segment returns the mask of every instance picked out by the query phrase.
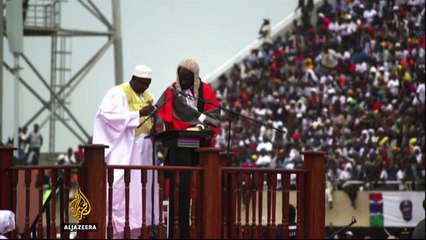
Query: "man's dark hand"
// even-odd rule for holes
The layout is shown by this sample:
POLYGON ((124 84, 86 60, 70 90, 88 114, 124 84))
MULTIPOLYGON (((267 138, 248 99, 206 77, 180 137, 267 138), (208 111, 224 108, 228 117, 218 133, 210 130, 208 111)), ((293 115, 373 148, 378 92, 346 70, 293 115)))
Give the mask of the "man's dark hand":
POLYGON ((147 106, 146 106, 139 110, 139 115, 140 117, 144 116, 148 116, 149 115, 155 110, 155 107, 151 105, 147 106))

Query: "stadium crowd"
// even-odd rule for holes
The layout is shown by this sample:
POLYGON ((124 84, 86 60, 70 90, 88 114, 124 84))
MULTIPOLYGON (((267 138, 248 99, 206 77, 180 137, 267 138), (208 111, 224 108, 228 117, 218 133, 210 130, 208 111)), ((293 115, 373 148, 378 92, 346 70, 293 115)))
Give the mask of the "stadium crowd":
POLYGON ((222 111, 222 128, 215 145, 226 150, 228 143, 228 128, 231 123, 231 146, 236 165, 242 166, 275 167, 290 169, 301 167, 303 159, 300 151, 311 150, 326 152, 326 169, 328 182, 336 188, 345 188, 345 182, 352 180, 362 181, 362 188, 374 189, 395 187, 400 190, 413 189, 424 189, 425 165, 425 26, 424 19, 425 1, 414 0, 384 1, 343 0, 330 3, 326 0, 316 9, 301 7, 300 19, 295 20, 291 29, 281 36, 263 38, 262 47, 251 49, 250 53, 240 62, 236 62, 229 74, 219 76, 219 86, 214 90, 223 107, 231 109, 234 113, 222 111), (272 129, 268 125, 284 130, 286 134, 272 129), (398 185, 385 184, 391 180, 398 181, 398 185), (266 124, 259 124, 251 118, 266 124))

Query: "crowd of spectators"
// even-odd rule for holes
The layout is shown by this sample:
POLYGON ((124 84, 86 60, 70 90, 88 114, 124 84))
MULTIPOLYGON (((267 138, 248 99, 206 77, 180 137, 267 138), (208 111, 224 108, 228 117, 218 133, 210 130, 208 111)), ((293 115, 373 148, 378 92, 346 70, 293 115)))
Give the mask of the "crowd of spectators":
POLYGON ((400 190, 424 188, 425 164, 425 34, 424 18, 425 1, 411 0, 380 1, 353 0, 329 2, 325 0, 316 10, 301 8, 301 17, 293 22, 292 28, 283 35, 274 37, 272 43, 266 40, 261 47, 252 49, 242 61, 235 63, 231 72, 220 76, 216 94, 223 107, 227 107, 241 116, 222 110, 222 128, 215 145, 226 150, 228 145, 228 128, 231 123, 231 139, 229 143, 234 154, 235 164, 240 166, 277 167, 290 169, 302 167, 302 150, 326 151, 326 165, 327 179, 337 188, 342 188, 348 180, 361 180, 363 188, 375 189, 391 187, 385 182, 392 180, 400 182, 395 187, 400 190), (285 134, 267 126, 285 130, 285 134))

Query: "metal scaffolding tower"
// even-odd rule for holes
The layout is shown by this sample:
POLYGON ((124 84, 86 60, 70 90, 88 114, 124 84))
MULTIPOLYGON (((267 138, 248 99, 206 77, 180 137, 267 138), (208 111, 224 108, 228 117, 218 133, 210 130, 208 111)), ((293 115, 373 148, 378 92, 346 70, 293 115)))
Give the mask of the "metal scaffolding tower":
MULTIPOLYGON (((108 20, 92 0, 77 0, 80 4, 104 26, 106 30, 90 30, 68 29, 61 27, 62 11, 66 10, 67 0, 24 0, 22 9, 24 18, 23 31, 23 37, 42 37, 51 42, 50 57, 50 76, 45 78, 37 68, 35 62, 41 59, 29 59, 24 52, 20 53, 19 57, 37 77, 40 83, 49 90, 50 96, 42 96, 33 87, 33 83, 29 84, 27 80, 18 75, 19 83, 29 91, 36 98, 42 103, 42 107, 22 125, 27 126, 31 125, 45 110, 49 111, 48 117, 41 121, 37 120, 41 127, 49 123, 49 152, 55 152, 56 124, 59 120, 76 138, 85 143, 90 137, 89 133, 82 126, 74 115, 69 109, 69 96, 101 58, 110 47, 114 45, 115 84, 121 83, 123 74, 122 61, 121 25, 120 4, 119 0, 111 0, 112 22, 108 20), (102 37, 106 39, 105 43, 101 46, 94 55, 89 58, 85 64, 72 75, 71 57, 73 52, 71 39, 75 37, 102 37)), ((13 66, 5 61, 2 48, 0 48, 0 54, 3 60, 3 67, 12 74, 19 75, 19 66, 13 66)), ((4 18, 4 2, 19 0, 0 0, 4 22, 8 19, 4 18)), ((3 74, 0 78, 0 94, 3 90, 3 74)), ((0 111, 2 104, 3 99, 0 95, 0 111)), ((0 138, 1 134, 2 121, 0 118, 0 138)), ((7 32, 2 28, 5 37, 7 32)), ((0 45, 3 46, 4 36, 0 45)))

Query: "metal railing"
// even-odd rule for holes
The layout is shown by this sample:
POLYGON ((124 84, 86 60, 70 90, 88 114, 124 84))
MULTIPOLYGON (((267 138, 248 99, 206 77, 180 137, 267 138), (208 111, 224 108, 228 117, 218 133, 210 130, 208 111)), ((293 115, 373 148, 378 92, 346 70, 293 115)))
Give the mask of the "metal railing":
POLYGON ((26 16, 24 26, 28 27, 47 28, 55 28, 60 26, 60 12, 61 8, 60 6, 61 0, 34 0, 30 1, 26 10, 26 16))

